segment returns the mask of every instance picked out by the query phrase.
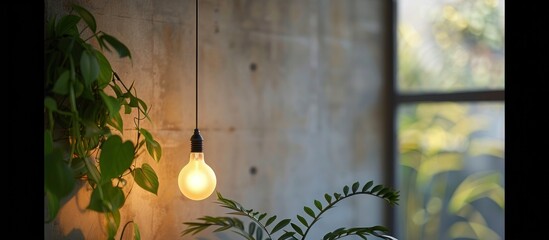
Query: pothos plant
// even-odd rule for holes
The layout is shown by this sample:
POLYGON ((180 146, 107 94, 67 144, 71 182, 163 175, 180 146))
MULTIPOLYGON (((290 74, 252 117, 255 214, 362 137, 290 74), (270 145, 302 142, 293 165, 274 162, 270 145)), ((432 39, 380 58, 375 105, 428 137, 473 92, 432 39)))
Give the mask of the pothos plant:
MULTIPOLYGON (((78 5, 72 5, 69 13, 59 18, 51 17, 45 22, 44 89, 44 188, 47 205, 46 223, 55 219, 63 201, 74 194, 78 182, 83 182, 93 188, 87 209, 105 214, 106 220, 106 230, 109 239, 113 239, 120 225, 120 209, 124 204, 127 197, 123 190, 128 178, 132 177, 136 184, 150 193, 156 194, 159 186, 158 178, 153 168, 147 163, 138 164, 137 159, 145 150, 157 163, 161 158, 162 150, 160 145, 149 131, 139 125, 144 118, 150 121, 148 114, 149 108, 143 100, 137 97, 137 92, 133 85, 126 85, 112 68, 103 51, 115 51, 119 57, 131 59, 131 54, 128 48, 116 38, 102 31, 98 31, 94 16, 86 9, 78 5), (122 110, 126 114, 132 114, 137 135, 134 143, 123 138, 125 123, 121 115, 122 110)), ((134 223, 134 235, 139 238, 138 226, 134 223)))
MULTIPOLYGON (((201 221, 189 222, 183 222, 188 227, 180 234, 184 236, 189 234, 194 235, 211 227, 214 228, 213 232, 219 232, 229 230, 248 240, 271 240, 275 239, 282 240, 288 239, 297 240, 306 240, 314 224, 318 222, 323 214, 340 202, 355 196, 364 195, 368 195, 380 198, 384 200, 391 206, 397 205, 400 195, 398 191, 380 184, 374 186, 374 181, 369 181, 361 187, 360 183, 356 182, 350 186, 343 186, 343 192, 330 194, 326 193, 323 201, 317 200, 312 201, 314 206, 304 206, 302 215, 296 214, 297 221, 288 218, 277 221, 277 215, 270 216, 266 213, 244 208, 241 204, 235 201, 224 197, 217 191, 217 204, 230 210, 229 215, 236 215, 236 217, 224 216, 205 216, 197 219, 201 221), (245 224, 240 218, 248 219, 249 223, 245 224)), ((324 234, 323 240, 332 240, 352 236, 356 236, 362 239, 367 239, 367 236, 374 236, 383 239, 397 239, 388 235, 389 229, 380 225, 368 227, 340 227, 324 234)))

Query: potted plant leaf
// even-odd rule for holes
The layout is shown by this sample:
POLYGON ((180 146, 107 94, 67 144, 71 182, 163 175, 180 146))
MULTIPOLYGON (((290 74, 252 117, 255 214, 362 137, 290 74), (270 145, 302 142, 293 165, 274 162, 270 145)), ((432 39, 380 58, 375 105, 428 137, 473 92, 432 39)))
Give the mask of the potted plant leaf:
MULTIPOLYGON (((76 187, 80 183, 89 184, 93 190, 90 197, 87 209, 105 214, 107 222, 106 227, 109 239, 113 239, 117 232, 120 224, 120 210, 126 199, 123 189, 128 178, 132 178, 138 186, 156 195, 159 185, 158 178, 153 168, 147 163, 138 163, 139 156, 145 151, 156 161, 160 161, 162 154, 161 146, 147 129, 140 127, 140 121, 146 119, 150 121, 147 104, 137 96, 137 92, 133 84, 125 84, 113 69, 111 63, 102 52, 111 50, 121 58, 131 59, 130 49, 115 37, 97 29, 97 25, 93 14, 81 6, 73 4, 69 13, 60 17, 51 17, 45 22, 44 51, 44 188, 47 214, 45 222, 50 222, 55 219, 64 200, 74 195, 76 187), (128 125, 120 113, 133 115, 137 136, 134 142, 130 140, 124 140, 124 129, 128 125)), ((138 226, 134 224, 135 236, 139 236, 138 226)))
MULTIPOLYGON (((188 222, 183 222, 187 226, 181 235, 194 235, 209 228, 215 228, 213 232, 232 231, 244 239, 251 240, 271 240, 275 239, 282 240, 288 239, 297 240, 303 240, 307 239, 310 230, 326 211, 331 209, 341 202, 352 197, 368 195, 383 199, 391 206, 397 205, 400 196, 398 191, 380 184, 374 186, 374 182, 370 181, 362 186, 357 181, 350 186, 343 186, 342 192, 330 194, 326 193, 323 200, 313 200, 313 206, 304 206, 302 214, 296 214, 296 219, 287 219, 278 220, 276 215, 271 215, 243 207, 240 203, 231 199, 224 197, 218 192, 216 203, 221 206, 230 210, 227 214, 233 216, 204 216, 197 219, 200 221, 188 222), (246 218, 249 223, 245 224, 240 218, 246 218)), ((370 236, 386 239, 397 240, 388 234, 389 229, 382 225, 368 227, 341 227, 325 233, 323 240, 333 240, 346 237, 353 236, 365 239, 370 236)))

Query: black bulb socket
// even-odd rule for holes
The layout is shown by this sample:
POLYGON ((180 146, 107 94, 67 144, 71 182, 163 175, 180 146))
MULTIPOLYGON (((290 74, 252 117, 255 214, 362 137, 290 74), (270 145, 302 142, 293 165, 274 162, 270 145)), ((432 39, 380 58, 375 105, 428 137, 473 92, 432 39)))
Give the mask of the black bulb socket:
POLYGON ((204 139, 200 134, 200 133, 199 129, 195 128, 194 131, 194 132, 190 139, 191 141, 191 152, 203 152, 203 143, 204 139))

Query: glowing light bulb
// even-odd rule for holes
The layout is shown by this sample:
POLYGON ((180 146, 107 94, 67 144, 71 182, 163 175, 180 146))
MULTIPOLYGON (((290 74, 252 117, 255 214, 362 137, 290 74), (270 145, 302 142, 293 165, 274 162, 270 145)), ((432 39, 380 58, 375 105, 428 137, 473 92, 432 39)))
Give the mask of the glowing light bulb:
POLYGON ((216 176, 214 172, 210 166, 208 166, 204 160, 204 154, 200 152, 191 152, 189 162, 181 170, 178 177, 178 183, 181 193, 190 199, 195 200, 201 200, 206 198, 212 194, 216 186, 216 176))
POLYGON ((178 178, 178 185, 181 193, 191 200, 202 200, 210 196, 216 188, 216 176, 211 167, 207 165, 204 159, 204 154, 202 151, 202 143, 203 139, 198 130, 196 128, 191 140, 191 147, 192 145, 189 162, 181 169, 178 178))

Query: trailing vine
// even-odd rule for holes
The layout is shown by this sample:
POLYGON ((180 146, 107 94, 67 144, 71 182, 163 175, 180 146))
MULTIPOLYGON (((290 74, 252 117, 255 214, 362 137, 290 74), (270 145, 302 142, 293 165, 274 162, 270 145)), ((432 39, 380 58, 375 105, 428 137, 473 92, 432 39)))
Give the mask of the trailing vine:
MULTIPOLYGON (((360 183, 356 182, 350 186, 344 186, 341 193, 324 194, 324 201, 314 200, 312 205, 315 207, 304 206, 302 215, 296 214, 297 221, 292 221, 292 219, 283 219, 274 224, 277 218, 276 214, 267 218, 268 214, 244 208, 241 204, 235 201, 224 197, 217 191, 217 204, 232 211, 227 214, 241 216, 251 220, 246 228, 243 221, 237 217, 217 216, 219 217, 205 216, 197 219, 201 221, 187 222, 183 222, 187 227, 181 234, 182 236, 190 234, 194 235, 213 226, 215 232, 230 230, 248 240, 270 240, 274 239, 283 240, 287 239, 298 240, 305 240, 314 224, 320 220, 321 215, 333 207, 338 203, 351 197, 362 195, 368 195, 380 198, 386 201, 389 205, 393 206, 398 204, 399 196, 399 192, 391 188, 380 185, 374 185, 373 181, 369 181, 360 188, 360 183), (282 230, 282 233, 276 238, 274 234, 282 230)), ((341 227, 325 234, 322 240, 334 240, 349 236, 357 236, 363 239, 367 239, 367 236, 373 236, 385 239, 396 239, 388 235, 389 229, 383 226, 377 226, 368 227, 355 227, 349 228, 341 227)))
MULTIPOLYGON (((107 221, 106 228, 109 239, 114 239, 120 225, 120 209, 124 204, 127 197, 122 190, 126 185, 127 179, 131 176, 136 184, 143 189, 156 195, 159 187, 158 177, 151 165, 144 163, 138 166, 136 160, 145 151, 157 162, 161 160, 162 150, 160 145, 148 130, 140 126, 140 120, 150 120, 148 113, 150 109, 144 101, 137 97, 137 91, 133 85, 127 86, 113 69, 108 59, 103 55, 103 51, 115 52, 121 58, 131 58, 131 51, 116 38, 102 31, 98 31, 94 16, 86 9, 78 5, 72 5, 70 13, 59 18, 54 16, 45 21, 44 84, 44 191, 47 208, 46 223, 53 221, 57 216, 63 200, 73 195, 77 182, 86 182, 93 189, 87 209, 104 214, 107 221), (125 127, 121 112, 127 115, 134 113, 138 116, 133 118, 137 135, 135 142, 123 139, 125 127), (91 44, 94 40, 98 48, 91 44)), ((136 223, 130 221, 134 226, 134 236, 139 240, 139 231, 136 223)))

